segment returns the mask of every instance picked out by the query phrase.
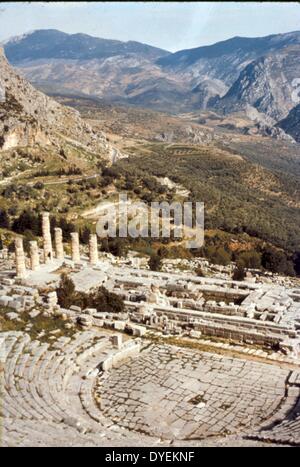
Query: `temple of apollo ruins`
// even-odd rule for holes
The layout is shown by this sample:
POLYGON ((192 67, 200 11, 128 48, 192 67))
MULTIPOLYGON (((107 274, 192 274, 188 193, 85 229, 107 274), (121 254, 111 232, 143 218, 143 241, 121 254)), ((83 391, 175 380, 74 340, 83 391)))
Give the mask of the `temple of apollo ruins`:
POLYGON ((43 250, 41 255, 36 242, 30 243, 30 259, 25 256, 22 238, 18 236, 15 241, 15 256, 16 278, 25 284, 38 287, 46 283, 55 286, 59 278, 56 272, 63 265, 70 269, 70 274, 78 290, 87 291, 102 284, 121 296, 125 301, 127 310, 131 320, 148 328, 157 328, 167 333, 179 334, 187 328, 193 334, 230 338, 242 343, 266 345, 272 348, 276 346, 285 353, 297 358, 299 354, 300 289, 290 290, 280 287, 243 282, 225 281, 209 278, 200 278, 186 274, 160 273, 123 264, 117 265, 98 253, 98 240, 95 234, 90 235, 88 250, 84 252, 79 242, 78 232, 71 233, 70 239, 71 253, 68 257, 64 252, 63 238, 61 229, 57 228, 51 233, 48 213, 42 213, 43 237, 43 250))

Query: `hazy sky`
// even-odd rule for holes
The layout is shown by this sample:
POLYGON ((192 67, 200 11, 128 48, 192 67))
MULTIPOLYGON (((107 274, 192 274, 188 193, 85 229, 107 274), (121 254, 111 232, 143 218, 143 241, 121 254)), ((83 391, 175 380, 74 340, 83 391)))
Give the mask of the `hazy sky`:
POLYGON ((174 2, 167 3, 159 2, 62 2, 11 3, 0 2, 0 41, 35 29, 44 29, 53 28, 70 33, 82 32, 99 37, 123 40, 135 40, 153 45, 173 51, 209 44, 238 35, 252 37, 261 36, 276 33, 300 30, 300 3, 266 3, 196 2, 192 3, 174 2))

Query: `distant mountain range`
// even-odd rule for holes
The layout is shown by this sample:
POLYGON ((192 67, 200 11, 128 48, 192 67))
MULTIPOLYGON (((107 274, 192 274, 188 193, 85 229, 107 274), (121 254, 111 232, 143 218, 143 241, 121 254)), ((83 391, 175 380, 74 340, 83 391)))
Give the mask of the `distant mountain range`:
POLYGON ((300 31, 257 38, 236 37, 213 45, 171 53, 167 51, 136 42, 125 42, 96 38, 83 34, 68 34, 55 30, 40 30, 7 41, 4 46, 8 60, 15 66, 33 83, 49 93, 59 93, 99 98, 112 102, 124 103, 173 112, 193 111, 209 108, 225 113, 240 111, 252 106, 263 115, 271 118, 275 123, 287 117, 295 105, 292 99, 292 81, 300 76, 300 31))
POLYGON ((65 59, 84 60, 101 59, 120 55, 135 54, 150 59, 154 60, 170 53, 168 51, 137 42, 133 41, 124 42, 116 40, 101 39, 84 34, 69 34, 56 30, 37 30, 21 36, 13 38, 5 43, 5 51, 6 55, 13 65, 24 60, 53 59, 65 59))

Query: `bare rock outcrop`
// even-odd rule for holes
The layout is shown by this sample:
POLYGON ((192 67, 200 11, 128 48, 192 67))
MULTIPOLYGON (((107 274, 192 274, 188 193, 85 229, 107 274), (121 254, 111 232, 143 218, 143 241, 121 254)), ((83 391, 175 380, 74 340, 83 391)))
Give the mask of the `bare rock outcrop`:
POLYGON ((281 121, 277 124, 277 128, 282 130, 289 134, 292 137, 299 143, 300 143, 300 104, 298 104, 292 109, 286 118, 281 121))
POLYGON ((272 118, 277 122, 286 117, 295 104, 293 97, 295 91, 293 84, 300 75, 300 66, 299 59, 300 45, 294 45, 283 49, 275 53, 271 53, 252 62, 244 68, 239 77, 231 87, 225 96, 213 103, 214 107, 227 113, 243 110, 249 105, 254 107, 261 113, 263 113, 272 118))
POLYGON ((64 106, 37 90, 23 78, 17 74, 7 61, 2 48, 0 48, 0 149, 5 150, 20 146, 32 146, 36 144, 47 145, 58 145, 62 140, 66 140, 73 145, 84 148, 94 153, 99 153, 110 159, 112 153, 116 152, 107 141, 105 135, 101 132, 93 130, 80 116, 79 111, 64 106))

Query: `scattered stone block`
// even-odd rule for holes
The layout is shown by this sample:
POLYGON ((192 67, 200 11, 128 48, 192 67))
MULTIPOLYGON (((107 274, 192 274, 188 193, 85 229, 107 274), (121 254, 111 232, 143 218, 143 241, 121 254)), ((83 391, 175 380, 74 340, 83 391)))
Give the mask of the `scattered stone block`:
POLYGON ((19 319, 19 315, 18 314, 13 312, 10 312, 6 314, 6 315, 8 319, 14 321, 12 320, 16 320, 19 319))
POLYGON ((3 278, 2 277, 1 282, 3 285, 11 286, 15 284, 15 280, 13 279, 5 278, 3 278))
POLYGON ((20 304, 20 301, 14 300, 9 303, 9 307, 15 310, 20 312, 23 311, 24 311, 24 308, 21 302, 20 304))
POLYGON ((93 318, 89 315, 81 315, 77 318, 77 322, 82 326, 85 327, 91 327, 93 324, 93 318))
POLYGON ((29 312, 29 316, 33 319, 37 317, 38 315, 39 317, 40 311, 38 310, 31 310, 33 311, 29 312))
POLYGON ((196 339, 201 337, 202 334, 201 331, 191 330, 190 333, 190 337, 192 338, 196 338, 196 339))
POLYGON ((115 321, 114 324, 114 328, 119 331, 123 331, 125 330, 126 322, 122 321, 115 321))
POLYGON ((12 298, 12 297, 7 296, 4 296, 0 297, 0 306, 6 307, 9 306, 9 305, 13 299, 12 298))
MULTIPOLYGON (((84 310, 83 309, 83 313, 93 316, 93 315, 97 314, 97 309, 93 308, 88 308, 84 310)), ((71 309, 73 310, 72 306, 71 309)), ((78 306, 77 308, 79 308, 78 306)), ((76 311, 75 309, 74 311, 76 311)))

